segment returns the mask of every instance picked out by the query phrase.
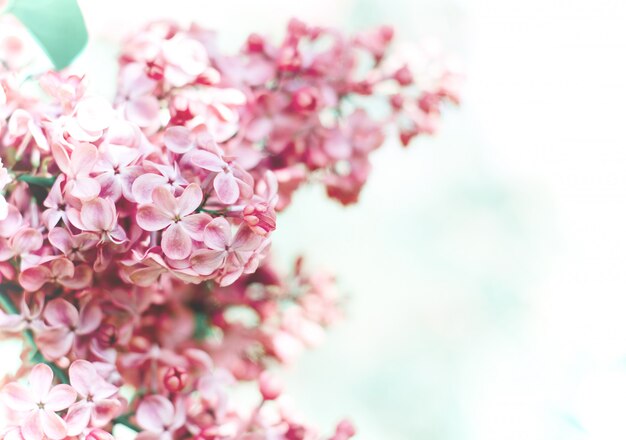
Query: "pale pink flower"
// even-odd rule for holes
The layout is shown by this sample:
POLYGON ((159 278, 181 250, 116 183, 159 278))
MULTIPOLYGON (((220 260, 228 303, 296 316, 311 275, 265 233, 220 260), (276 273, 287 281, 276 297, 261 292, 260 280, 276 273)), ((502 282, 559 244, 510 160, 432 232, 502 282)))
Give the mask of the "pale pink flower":
POLYGON ((68 217, 71 223, 82 231, 97 233, 100 237, 100 242, 109 241, 113 243, 118 244, 125 242, 127 238, 125 231, 118 223, 118 218, 115 204, 111 199, 98 197, 97 198, 84 202, 79 210, 71 208, 67 210, 68 217))
POLYGON ((98 160, 98 150, 94 145, 87 143, 80 143, 72 152, 70 156, 64 147, 59 144, 52 144, 52 150, 53 156, 59 168, 66 176, 66 191, 75 197, 83 201, 87 201, 96 198, 100 192, 100 185, 97 180, 90 176, 91 172, 98 160))
POLYGON ((240 226, 233 238, 230 224, 224 217, 217 217, 208 224, 204 232, 204 243, 208 249, 202 249, 195 252, 191 259, 192 268, 200 274, 209 275, 219 268, 226 266, 225 271, 228 275, 221 280, 223 286, 231 283, 240 276, 246 263, 255 250, 261 245, 263 238, 256 234, 245 224, 240 226))
POLYGON ((92 282, 92 270, 86 265, 81 265, 75 266, 71 261, 66 258, 55 258, 48 262, 37 266, 28 268, 21 272, 19 276, 19 281, 23 288, 28 291, 35 291, 39 289, 47 283, 59 284, 70 289, 81 289, 86 287, 92 282))
POLYGON ((177 399, 174 405, 171 401, 160 395, 152 395, 144 398, 139 405, 137 409, 136 416, 138 425, 144 429, 137 437, 138 440, 171 440, 174 438, 173 434, 185 424, 185 409, 183 399, 177 399))
POLYGON ((76 399, 76 392, 71 386, 63 384, 52 386, 54 376, 50 367, 45 364, 38 364, 30 371, 28 388, 16 382, 8 383, 2 390, 2 398, 4 402, 10 409, 25 414, 21 426, 21 434, 25 440, 41 440, 45 437, 54 440, 65 439, 67 429, 65 421, 56 413, 69 407, 76 399))
POLYGON ((249 176, 235 164, 230 164, 217 154, 206 150, 197 150, 191 152, 189 157, 192 164, 206 170, 217 173, 213 182, 213 186, 220 201, 225 204, 233 204, 238 200, 242 191, 248 192, 251 190, 249 176))
POLYGON ((71 260, 76 261, 86 262, 86 252, 95 247, 99 240, 98 235, 90 232, 83 232, 73 236, 67 229, 60 227, 54 227, 48 234, 48 240, 51 244, 62 252, 65 256, 71 260))
POLYGON ((99 183, 101 188, 100 196, 116 201, 123 195, 127 200, 134 201, 131 190, 133 182, 143 171, 141 166, 136 165, 140 152, 136 149, 121 145, 107 144, 100 147, 99 152, 99 159, 92 171, 97 175, 96 179, 99 183))
POLYGON ((44 304, 44 296, 43 292, 38 292, 33 294, 27 293, 23 294, 20 303, 20 314, 10 314, 0 311, 0 330, 10 332, 20 332, 26 329, 31 329, 36 330, 40 329, 43 324, 40 317, 44 304))
POLYGON ((173 260, 181 260, 187 258, 192 252, 193 244, 192 240, 202 240, 202 231, 211 218, 206 214, 192 214, 201 205, 203 198, 202 191, 198 185, 194 183, 187 186, 179 198, 174 197, 169 189, 162 187, 155 188, 152 194, 152 204, 145 204, 140 206, 137 211, 137 224, 146 231, 157 231, 164 230, 161 240, 161 246, 165 255, 173 260))
POLYGON ((62 219, 65 224, 68 224, 67 213, 66 215, 67 201, 63 194, 62 187, 65 181, 65 176, 60 175, 55 181, 43 204, 47 209, 43 212, 42 217, 44 223, 49 230, 53 229, 62 219))
POLYGON ((81 307, 80 312, 69 302, 61 298, 57 298, 47 303, 43 313, 44 318, 48 327, 45 331, 37 333, 37 344, 45 356, 49 359, 57 359, 67 354, 73 347, 77 337, 88 335, 94 332, 99 326, 102 321, 104 315, 99 305, 94 302, 90 302, 81 307))
POLYGON ((154 169, 155 172, 147 172, 136 178, 132 185, 132 193, 137 203, 151 203, 153 190, 160 186, 165 186, 176 192, 183 189, 188 183, 182 176, 179 168, 176 162, 172 165, 165 165, 144 161, 144 166, 148 165, 150 169, 154 169))
POLYGON ((73 362, 69 369, 69 377, 71 385, 82 399, 71 405, 65 418, 68 428, 67 435, 77 435, 83 432, 88 426, 97 427, 102 427, 109 423, 119 412, 122 406, 119 400, 114 397, 118 390, 116 386, 109 383, 100 376, 92 363, 80 359, 73 362))

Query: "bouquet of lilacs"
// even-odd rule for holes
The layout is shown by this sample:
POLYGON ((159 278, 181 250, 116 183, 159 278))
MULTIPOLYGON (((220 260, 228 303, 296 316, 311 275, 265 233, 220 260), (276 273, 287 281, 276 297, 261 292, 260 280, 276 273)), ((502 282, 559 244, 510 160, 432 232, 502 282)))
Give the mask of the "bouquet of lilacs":
POLYGON ((117 95, 113 102, 87 92, 84 78, 68 73, 34 74, 28 70, 28 43, 18 30, 2 36, 0 79, 0 288, 2 337, 23 340, 22 364, 13 377, 3 379, 1 398, 6 414, 0 433, 4 439, 111 439, 120 425, 137 432, 140 439, 348 439, 356 433, 350 421, 342 421, 326 436, 304 423, 284 399, 275 368, 293 361, 303 349, 319 344, 325 329, 343 314, 332 275, 307 271, 299 258, 290 274, 282 274, 270 261, 269 250, 278 212, 287 208, 296 188, 311 181, 325 186, 328 196, 344 204, 355 203, 370 171, 370 154, 382 145, 388 132, 396 132, 405 146, 416 136, 436 131, 443 105, 457 102, 458 75, 448 68, 444 58, 426 51, 419 73, 388 56, 394 30, 385 26, 349 37, 334 29, 310 26, 293 19, 278 45, 257 34, 251 34, 238 54, 223 54, 217 47, 214 32, 195 25, 185 28, 170 22, 154 22, 126 40, 121 50, 117 95), (254 383, 256 404, 246 406, 233 396, 244 383, 254 383))

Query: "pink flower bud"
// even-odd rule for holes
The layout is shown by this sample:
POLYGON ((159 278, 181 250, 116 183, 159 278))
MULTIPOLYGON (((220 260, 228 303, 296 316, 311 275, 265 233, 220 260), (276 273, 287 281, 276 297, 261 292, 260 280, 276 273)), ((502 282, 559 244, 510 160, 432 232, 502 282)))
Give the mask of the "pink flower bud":
POLYGON ((261 393, 264 400, 275 400, 282 392, 283 386, 281 381, 277 377, 266 371, 260 375, 258 382, 259 384, 259 389, 261 393))
POLYGON ((404 102, 404 98, 399 94, 395 94, 390 97, 390 104, 394 110, 400 110, 403 106, 404 102))
POLYGON ((396 81, 402 86, 407 86, 413 83, 413 76, 411 72, 407 66, 403 66, 403 67, 399 69, 395 72, 393 76, 396 81))
POLYGON ((314 111, 317 107, 318 101, 318 93, 316 89, 312 87, 303 87, 294 92, 292 96, 292 108, 296 111, 305 113, 314 111))
POLYGON ((250 53, 259 53, 263 52, 265 44, 264 40, 259 34, 253 33, 248 37, 247 44, 247 51, 250 53))
POLYGON ((178 367, 170 367, 166 372, 163 381, 165 387, 168 391, 173 393, 177 393, 183 390, 187 384, 188 380, 188 375, 186 370, 182 368, 178 367))
POLYGON ((356 430, 353 424, 349 420, 345 419, 338 423, 335 434, 330 440, 347 440, 351 438, 356 435, 356 430))
POLYGON ((265 203, 258 203, 254 205, 247 205, 243 211, 243 219, 255 233, 264 236, 276 229, 276 214, 274 208, 273 208, 265 203))

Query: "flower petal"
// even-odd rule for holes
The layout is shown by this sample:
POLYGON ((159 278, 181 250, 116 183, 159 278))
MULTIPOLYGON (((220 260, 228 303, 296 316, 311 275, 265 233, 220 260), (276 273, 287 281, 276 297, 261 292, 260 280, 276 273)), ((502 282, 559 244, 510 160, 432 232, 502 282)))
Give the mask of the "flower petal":
POLYGON ((197 150, 190 153, 190 160, 192 164, 206 170, 216 172, 221 172, 225 166, 227 166, 223 159, 222 159, 214 153, 204 150, 197 150))
POLYGON ((152 202, 166 213, 173 217, 177 212, 177 202, 175 198, 170 189, 165 186, 157 186, 152 192, 152 202))
POLYGON ((70 385, 60 384, 55 386, 50 390, 44 403, 45 403, 46 409, 54 411, 61 411, 67 408, 76 401, 77 393, 70 385))
POLYGON ((44 434, 41 419, 39 415, 39 411, 34 410, 29 413, 24 420, 21 425, 21 433, 24 439, 25 440, 42 440, 44 434))
POLYGON ((236 180, 234 176, 231 172, 224 172, 217 175, 214 181, 213 185, 216 191, 217 196, 223 204, 232 204, 236 202, 239 197, 240 193, 239 187, 236 180))
POLYGON ((168 426, 173 420, 174 416, 174 408, 171 402, 161 395, 152 395, 144 398, 140 403, 136 413, 137 422, 139 426, 147 430, 159 433, 162 431, 164 426, 168 426))
POLYGON ((121 404, 118 400, 114 399, 105 399, 97 402, 94 407, 92 413, 92 424, 97 427, 101 427, 109 423, 113 418, 117 416, 122 408, 121 404))
POLYGON ((27 291, 33 292, 40 289, 45 283, 49 281, 51 274, 50 270, 44 266, 37 266, 26 269, 19 274, 19 282, 22 287, 27 291))
POLYGON ((182 154, 191 150, 195 145, 192 135, 192 132, 187 128, 183 126, 175 126, 166 129, 163 138, 164 143, 167 148, 174 153, 182 154))
POLYGON ((42 363, 35 365, 29 374, 29 382, 32 392, 32 396, 35 402, 44 402, 51 387, 54 376, 51 368, 45 364, 42 363))
POLYGON ((65 417, 65 419, 67 426, 67 435, 76 436, 82 433, 89 424, 92 410, 90 406, 85 401, 81 401, 71 405, 65 417))
POLYGON ((192 269, 201 275, 206 276, 211 274, 223 265, 227 254, 225 251, 217 251, 204 249, 200 249, 192 254, 190 261, 192 269))
POLYGON ((99 377, 95 368, 92 363, 79 359, 72 363, 69 368, 69 377, 71 386, 83 397, 87 397, 87 395, 92 394, 92 389, 94 385, 99 377))
POLYGON ((48 302, 48 303, 44 311, 44 317, 49 324, 53 326, 74 327, 78 325, 79 319, 79 314, 76 308, 66 300, 61 298, 57 298, 48 302))
POLYGON ((203 240, 204 231, 207 225, 211 222, 212 218, 207 214, 202 213, 198 214, 187 215, 183 218, 181 222, 187 232, 194 240, 201 241, 203 240))
POLYGON ((102 198, 97 198, 84 203, 80 212, 80 218, 87 231, 111 231, 115 225, 116 219, 116 213, 115 206, 111 200, 102 198))
POLYGON ((152 173, 146 173, 136 178, 133 183, 131 189, 134 197, 138 203, 152 203, 152 192, 156 187, 167 184, 168 180, 166 176, 152 173))
POLYGON ((89 177, 82 177, 70 182, 70 191, 71 195, 83 201, 91 200, 97 197, 100 193, 101 188, 99 183, 96 179, 89 177))
POLYGON ((203 195, 202 191, 199 185, 194 182, 186 187, 181 196, 177 200, 178 210, 178 214, 182 217, 186 216, 190 214, 196 210, 200 205, 202 203, 203 195))
POLYGON ((174 260, 181 260, 186 258, 191 254, 192 248, 192 240, 180 224, 176 223, 166 229, 162 236, 161 246, 166 256, 174 260))
POLYGON ((210 222, 205 229, 204 234, 204 244, 211 249, 223 251, 230 245, 231 237, 230 223, 222 217, 217 217, 210 222))
POLYGON ((40 418, 42 425, 44 434, 51 440, 60 440, 66 437, 67 430, 67 426, 65 421, 58 415, 54 412, 50 410, 46 410, 42 411, 39 411, 40 418))
POLYGON ((149 204, 141 205, 137 210, 137 217, 136 215, 137 224, 143 229, 147 231, 158 231, 167 227, 172 223, 173 219, 172 215, 167 213, 156 206, 149 204))
POLYGON ((104 316, 102 309, 96 302, 92 301, 82 307, 79 313, 79 322, 76 330, 76 334, 83 335, 91 333, 97 329, 100 325, 104 316))
POLYGON ((35 402, 29 389, 22 385, 16 382, 12 382, 5 385, 2 390, 1 397, 4 404, 9 408, 15 411, 27 411, 32 409, 36 409, 35 402))

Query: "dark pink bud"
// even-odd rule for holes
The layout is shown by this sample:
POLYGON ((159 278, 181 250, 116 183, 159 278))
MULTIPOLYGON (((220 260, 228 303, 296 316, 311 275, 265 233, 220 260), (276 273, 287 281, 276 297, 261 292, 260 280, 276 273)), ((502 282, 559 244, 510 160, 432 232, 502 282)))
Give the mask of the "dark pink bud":
POLYGON ((247 51, 250 53, 260 53, 264 51, 265 42, 263 38, 259 35, 254 33, 248 37, 247 44, 247 51))
POLYGON ((426 92, 418 99, 418 104, 421 110, 422 110, 426 113, 430 113, 438 111, 440 99, 436 94, 426 92))
POLYGON ((299 112, 310 112, 314 111, 317 107, 318 101, 318 93, 316 89, 312 87, 303 87, 294 92, 292 96, 292 105, 293 109, 299 112))
POLYGON ((395 94, 390 97, 390 103, 393 109, 395 110, 399 110, 403 107, 404 101, 404 100, 403 96, 399 94, 395 94))
POLYGON ((413 83, 413 76, 411 72, 407 66, 403 66, 403 67, 399 69, 395 72, 393 76, 396 81, 402 86, 407 86, 413 83))
POLYGON ((183 390, 187 384, 188 380, 188 375, 186 370, 182 368, 178 367, 170 367, 166 372, 163 381, 165 387, 168 391, 173 393, 177 393, 183 390))

